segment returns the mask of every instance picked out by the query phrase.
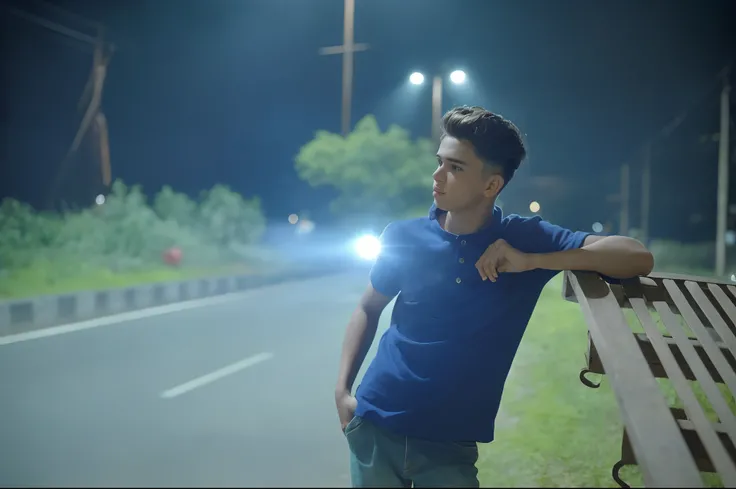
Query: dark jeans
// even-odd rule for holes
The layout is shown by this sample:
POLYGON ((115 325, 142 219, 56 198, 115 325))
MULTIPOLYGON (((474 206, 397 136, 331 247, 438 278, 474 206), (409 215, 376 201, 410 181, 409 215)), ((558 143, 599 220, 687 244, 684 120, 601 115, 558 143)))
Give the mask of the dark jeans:
POLYGON ((478 458, 477 444, 473 442, 436 442, 397 435, 389 432, 360 417, 354 417, 346 427, 344 432, 347 439, 351 455, 350 462, 352 487, 435 487, 479 487, 475 464, 478 458))

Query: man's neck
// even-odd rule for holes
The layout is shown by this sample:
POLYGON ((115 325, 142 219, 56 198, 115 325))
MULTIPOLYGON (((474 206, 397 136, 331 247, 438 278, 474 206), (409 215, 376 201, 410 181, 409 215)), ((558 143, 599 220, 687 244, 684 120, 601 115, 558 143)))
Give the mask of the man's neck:
POLYGON ((444 230, 450 233, 458 235, 463 235, 475 233, 488 222, 492 218, 493 214, 494 205, 484 205, 477 208, 460 211, 446 212, 442 217, 440 223, 444 230))

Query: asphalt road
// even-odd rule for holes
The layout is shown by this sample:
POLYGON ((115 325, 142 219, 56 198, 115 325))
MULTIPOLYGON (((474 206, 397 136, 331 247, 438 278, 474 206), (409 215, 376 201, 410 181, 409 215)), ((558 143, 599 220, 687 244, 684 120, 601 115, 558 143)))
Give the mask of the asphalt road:
MULTIPOLYGON (((0 486, 208 486, 212 487, 275 486, 345 486, 349 485, 347 445, 337 423, 333 393, 344 327, 367 281, 367 273, 358 272, 266 287, 245 292, 229 302, 0 346, 0 486)), ((387 326, 389 311, 383 314, 381 330, 387 326)))

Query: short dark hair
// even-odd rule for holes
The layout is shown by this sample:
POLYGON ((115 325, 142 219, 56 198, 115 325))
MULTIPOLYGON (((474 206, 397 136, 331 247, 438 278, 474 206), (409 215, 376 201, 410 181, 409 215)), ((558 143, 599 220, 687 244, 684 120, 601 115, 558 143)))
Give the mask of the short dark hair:
POLYGON ((526 150, 520 131, 512 122, 479 106, 463 106, 451 109, 442 117, 442 137, 448 135, 459 140, 466 140, 471 143, 478 157, 487 164, 500 167, 507 185, 526 156, 526 150))

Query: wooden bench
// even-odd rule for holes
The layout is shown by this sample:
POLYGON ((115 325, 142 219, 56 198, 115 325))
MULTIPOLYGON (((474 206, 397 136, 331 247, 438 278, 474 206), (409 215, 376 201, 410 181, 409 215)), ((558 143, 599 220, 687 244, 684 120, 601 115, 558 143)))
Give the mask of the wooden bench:
POLYGON ((624 426, 621 460, 614 465, 611 475, 621 487, 629 487, 618 475, 624 465, 639 465, 646 487, 704 487, 701 472, 717 473, 725 487, 736 487, 736 417, 728 403, 729 396, 736 392, 736 285, 718 280, 681 275, 657 273, 611 285, 592 272, 565 272, 563 294, 565 299, 578 303, 587 322, 589 339, 586 368, 580 373, 580 381, 595 389, 598 385, 587 377, 588 373, 605 374, 612 387, 624 426), (670 406, 657 378, 668 378, 683 407, 670 406), (696 381, 710 406, 707 414, 696 396, 692 381, 696 381))

